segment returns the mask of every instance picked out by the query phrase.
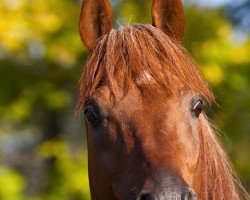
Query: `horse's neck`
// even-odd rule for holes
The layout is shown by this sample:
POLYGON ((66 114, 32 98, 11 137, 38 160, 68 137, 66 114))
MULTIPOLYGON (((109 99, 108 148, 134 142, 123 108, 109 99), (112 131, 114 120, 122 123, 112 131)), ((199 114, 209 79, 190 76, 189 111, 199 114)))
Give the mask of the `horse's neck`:
POLYGON ((226 155, 218 141, 214 133, 207 120, 203 117, 200 121, 200 151, 199 164, 196 177, 195 186, 196 187, 200 197, 200 199, 205 200, 239 200, 239 197, 236 185, 235 184, 233 173, 230 164, 226 155))

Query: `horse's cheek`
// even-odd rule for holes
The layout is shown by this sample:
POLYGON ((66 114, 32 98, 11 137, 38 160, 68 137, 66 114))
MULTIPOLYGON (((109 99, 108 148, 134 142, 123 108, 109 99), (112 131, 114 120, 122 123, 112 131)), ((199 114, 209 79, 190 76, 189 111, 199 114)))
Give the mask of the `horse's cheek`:
POLYGON ((104 151, 99 154, 99 155, 101 167, 102 167, 106 175, 107 175, 111 180, 114 175, 117 167, 113 157, 111 153, 110 152, 106 152, 104 151))
POLYGON ((89 128, 87 136, 88 136, 88 145, 89 149, 92 149, 92 154, 97 158, 99 166, 105 170, 106 171, 110 171, 110 168, 113 168, 113 161, 112 156, 110 152, 110 142, 107 136, 107 130, 104 129, 106 128, 101 127, 99 128, 89 128))
POLYGON ((181 142, 183 149, 182 153, 183 153, 182 157, 183 156, 182 160, 186 163, 184 163, 182 171, 183 178, 191 187, 193 184, 194 178, 196 170, 197 170, 199 155, 200 143, 198 137, 198 127, 194 124, 190 124, 189 128, 187 128, 185 132, 182 133, 182 137, 181 142))

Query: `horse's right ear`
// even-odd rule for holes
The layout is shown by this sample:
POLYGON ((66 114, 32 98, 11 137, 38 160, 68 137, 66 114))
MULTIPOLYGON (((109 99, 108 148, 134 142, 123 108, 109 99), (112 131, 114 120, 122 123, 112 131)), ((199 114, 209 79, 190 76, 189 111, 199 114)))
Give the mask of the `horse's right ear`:
POLYGON ((184 17, 184 13, 181 0, 153 0, 151 11, 152 15, 153 23, 154 26, 160 29, 176 41, 181 43, 183 38, 185 21, 184 17))
POLYGON ((109 0, 85 0, 83 1, 79 20, 79 30, 81 38, 83 43, 87 49, 91 49, 95 41, 102 36, 108 33, 112 28, 112 24, 113 22, 111 4, 110 6, 109 0))

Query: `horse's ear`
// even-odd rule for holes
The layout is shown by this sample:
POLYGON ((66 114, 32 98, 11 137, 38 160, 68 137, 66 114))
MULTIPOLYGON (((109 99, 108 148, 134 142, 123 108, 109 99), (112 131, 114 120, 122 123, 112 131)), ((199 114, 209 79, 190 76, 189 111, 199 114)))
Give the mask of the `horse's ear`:
POLYGON ((183 37, 184 33, 184 26, 185 22, 184 17, 184 13, 181 0, 153 0, 151 11, 153 21, 153 25, 158 28, 165 32, 167 35, 179 42, 182 42, 183 37))
POLYGON ((82 41, 84 44, 86 48, 90 49, 93 45, 96 40, 102 36, 108 33, 112 28, 112 24, 113 22, 111 4, 110 6, 109 0, 84 0, 82 6, 80 15, 79 20, 79 30, 82 41))

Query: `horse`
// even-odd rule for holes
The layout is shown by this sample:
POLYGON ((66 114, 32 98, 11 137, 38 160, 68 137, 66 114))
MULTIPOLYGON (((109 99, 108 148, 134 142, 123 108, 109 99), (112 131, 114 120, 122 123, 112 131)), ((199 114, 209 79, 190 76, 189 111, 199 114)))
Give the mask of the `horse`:
POLYGON ((184 30, 184 14, 181 0, 153 0, 151 11, 153 24, 138 24, 122 26, 116 29, 112 28, 113 20, 111 6, 109 0, 84 0, 81 9, 79 20, 79 30, 81 39, 88 51, 88 57, 82 74, 80 78, 78 95, 76 107, 77 112, 84 112, 86 120, 89 180, 91 196, 93 200, 216 200, 227 200, 250 199, 237 179, 228 158, 203 110, 205 104, 210 104, 215 101, 215 97, 199 71, 196 64, 182 45, 184 30))

